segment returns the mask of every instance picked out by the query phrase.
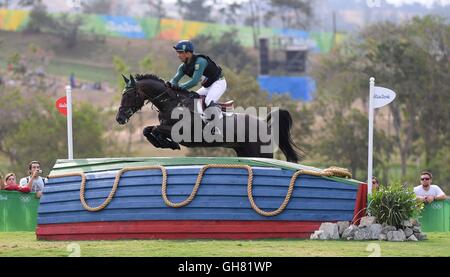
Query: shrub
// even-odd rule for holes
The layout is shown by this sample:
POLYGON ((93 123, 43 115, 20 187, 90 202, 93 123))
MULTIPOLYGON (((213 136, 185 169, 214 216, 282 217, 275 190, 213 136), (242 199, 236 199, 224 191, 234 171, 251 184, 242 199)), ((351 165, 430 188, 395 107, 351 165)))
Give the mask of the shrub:
POLYGON ((371 216, 375 216, 380 224, 385 223, 392 226, 401 227, 402 221, 418 217, 423 207, 423 203, 416 200, 416 196, 412 188, 404 188, 398 184, 394 184, 388 187, 380 186, 379 190, 373 193, 372 200, 368 206, 368 211, 371 216))

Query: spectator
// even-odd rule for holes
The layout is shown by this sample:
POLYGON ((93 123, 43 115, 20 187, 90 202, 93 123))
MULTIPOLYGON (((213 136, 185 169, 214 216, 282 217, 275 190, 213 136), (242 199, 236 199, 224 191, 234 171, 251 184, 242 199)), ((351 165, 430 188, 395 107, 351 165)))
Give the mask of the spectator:
POLYGON ((72 88, 76 88, 77 87, 76 84, 75 74, 72 72, 69 77, 70 85, 72 88))
POLYGON ((39 198, 42 196, 43 188, 44 190, 45 180, 39 175, 43 173, 42 172, 39 161, 33 161, 29 163, 28 167, 28 171, 30 175, 30 176, 22 178, 20 181, 20 186, 23 187, 27 187, 29 188, 31 192, 36 192, 36 197, 39 198))
POLYGON ((372 193, 374 193, 378 190, 379 186, 379 182, 377 178, 378 177, 373 176, 372 179, 372 193))
POLYGON ((16 177, 14 173, 8 173, 5 178, 5 185, 4 189, 6 190, 15 191, 13 190, 18 191, 26 193, 29 193, 30 191, 31 190, 27 187, 20 187, 16 182, 16 177))
POLYGON ((418 186, 414 188, 414 192, 415 192, 417 198, 425 203, 430 203, 434 201, 435 200, 444 200, 447 198, 445 194, 437 185, 433 185, 432 182, 432 175, 429 171, 425 171, 421 173, 420 182, 421 180, 421 185, 418 186))

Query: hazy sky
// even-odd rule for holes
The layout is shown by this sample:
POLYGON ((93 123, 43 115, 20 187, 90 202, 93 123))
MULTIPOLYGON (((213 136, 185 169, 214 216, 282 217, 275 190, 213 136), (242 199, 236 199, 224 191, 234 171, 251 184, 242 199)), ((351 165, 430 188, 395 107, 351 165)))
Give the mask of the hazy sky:
MULTIPOLYGON (((432 6, 433 3, 439 3, 442 5, 448 5, 450 4, 450 0, 387 0, 385 1, 389 3, 398 6, 404 4, 420 3, 428 7, 432 6)), ((219 2, 231 3, 235 2, 239 3, 246 2, 249 0, 222 0, 219 2)), ((165 0, 164 2, 172 3, 176 2, 176 0, 165 0)), ((363 1, 370 1, 374 2, 379 0, 360 0, 363 1)), ((336 1, 345 1, 343 0, 333 0, 336 1)))
POLYGON ((432 6, 433 3, 438 3, 442 5, 446 5, 450 4, 450 0, 387 0, 385 1, 396 6, 400 5, 405 4, 419 3, 424 5, 428 7, 432 6))

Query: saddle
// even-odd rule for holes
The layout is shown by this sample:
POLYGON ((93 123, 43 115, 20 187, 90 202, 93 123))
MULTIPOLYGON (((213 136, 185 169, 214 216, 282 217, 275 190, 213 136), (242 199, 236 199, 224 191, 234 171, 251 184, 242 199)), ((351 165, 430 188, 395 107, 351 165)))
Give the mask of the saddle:
MULTIPOLYGON (((217 105, 219 105, 223 113, 224 112, 232 112, 234 109, 234 105, 233 107, 234 101, 235 100, 230 100, 226 102, 218 102, 217 105)), ((207 97, 202 95, 200 98, 201 98, 203 109, 204 111, 206 108, 205 98, 207 97)))

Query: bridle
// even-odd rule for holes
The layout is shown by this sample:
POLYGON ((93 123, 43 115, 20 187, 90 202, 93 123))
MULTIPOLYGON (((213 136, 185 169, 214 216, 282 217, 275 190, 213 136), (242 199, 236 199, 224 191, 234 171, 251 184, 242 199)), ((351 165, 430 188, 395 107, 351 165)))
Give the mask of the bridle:
POLYGON ((139 104, 143 102, 141 97, 139 93, 136 92, 136 88, 127 88, 124 92, 124 94, 126 94, 130 91, 133 90, 135 90, 135 92, 133 96, 133 104, 131 105, 122 106, 121 108, 124 109, 123 113, 124 113, 128 120, 134 113, 141 109, 143 105, 142 106, 138 108, 139 104))

